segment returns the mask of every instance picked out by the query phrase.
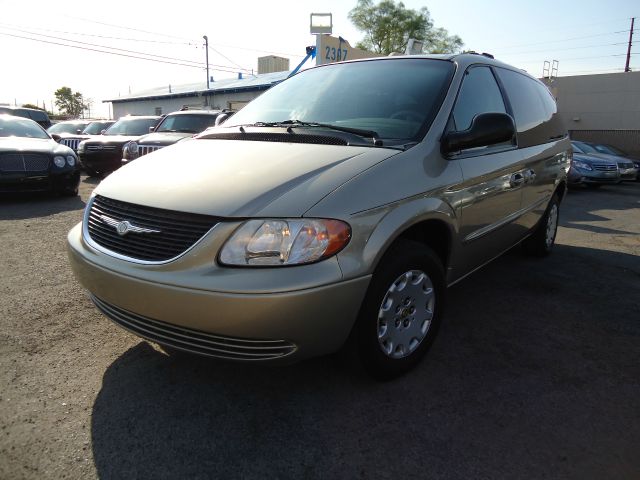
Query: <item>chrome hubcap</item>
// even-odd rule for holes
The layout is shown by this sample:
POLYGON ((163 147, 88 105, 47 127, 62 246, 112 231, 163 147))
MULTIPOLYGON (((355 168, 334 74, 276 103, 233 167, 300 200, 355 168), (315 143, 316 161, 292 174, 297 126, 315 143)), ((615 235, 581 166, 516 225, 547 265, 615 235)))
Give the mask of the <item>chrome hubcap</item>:
POLYGON ((426 336, 433 318, 435 303, 435 292, 432 282, 425 272, 418 270, 410 270, 399 276, 390 286, 379 308, 377 327, 378 342, 383 352, 388 356, 395 359, 406 357, 415 351, 426 336))
POLYGON ((545 241, 547 248, 550 248, 554 241, 556 233, 558 220, 558 207, 554 204, 549 211, 547 223, 546 234, 545 241))

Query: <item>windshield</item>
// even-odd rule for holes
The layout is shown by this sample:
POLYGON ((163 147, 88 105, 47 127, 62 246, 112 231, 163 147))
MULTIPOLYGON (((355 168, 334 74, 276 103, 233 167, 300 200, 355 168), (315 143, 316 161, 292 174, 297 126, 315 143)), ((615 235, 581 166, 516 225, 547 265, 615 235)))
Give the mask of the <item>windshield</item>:
POLYGON ((82 132, 83 134, 92 135, 99 135, 103 130, 107 128, 115 122, 91 122, 82 132))
POLYGON ((198 133, 215 124, 216 115, 202 114, 204 115, 179 114, 174 115, 168 115, 157 128, 155 132, 173 132, 198 133))
POLYGON ((585 143, 581 142, 576 142, 572 145, 578 149, 579 153, 597 153, 595 154, 602 153, 598 151, 598 150, 591 146, 585 143))
POLYGON ((596 145, 595 147, 599 152, 612 155, 625 156, 626 156, 626 153, 610 145, 596 145))
POLYGON ((78 122, 70 123, 62 122, 64 123, 59 123, 52 126, 46 130, 50 133, 57 133, 55 134, 67 133, 72 134, 79 133, 78 130, 81 131, 88 124, 84 122, 78 122))
POLYGON ((46 132, 36 123, 29 119, 25 119, 18 117, 4 117, 0 116, 0 137, 12 137, 10 136, 43 139, 48 139, 50 138, 46 132))
POLYGON ((158 119, 152 118, 139 118, 137 119, 127 118, 119 120, 115 123, 106 131, 104 135, 115 135, 140 136, 149 133, 149 128, 157 125, 158 119))
POLYGON ((278 122, 290 120, 322 123, 377 132, 387 145, 415 140, 427 130, 444 97, 448 85, 454 71, 454 66, 451 62, 431 59, 384 59, 331 65, 304 71, 272 88, 250 103, 226 122, 225 126, 249 125, 258 122, 278 122))

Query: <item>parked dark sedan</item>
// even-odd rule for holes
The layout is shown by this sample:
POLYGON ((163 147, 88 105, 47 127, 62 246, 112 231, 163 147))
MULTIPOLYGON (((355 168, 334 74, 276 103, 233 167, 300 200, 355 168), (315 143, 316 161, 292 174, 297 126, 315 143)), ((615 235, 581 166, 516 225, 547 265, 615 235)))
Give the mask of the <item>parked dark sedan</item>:
POLYGON ((123 156, 122 163, 124 164, 141 156, 175 143, 185 138, 191 137, 195 134, 202 132, 209 127, 214 126, 216 120, 223 111, 217 110, 184 110, 171 113, 166 116, 162 120, 154 130, 154 132, 126 144, 122 152, 123 156))
POLYGON ((575 152, 586 154, 593 157, 597 157, 605 160, 614 162, 617 166, 619 171, 621 180, 635 180, 638 173, 638 171, 632 160, 621 156, 604 153, 597 149, 594 144, 588 142, 576 141, 572 141, 572 146, 575 152))
POLYGON ((149 132, 149 129, 155 127, 162 117, 158 116, 128 116, 121 118, 100 136, 95 136, 83 141, 78 145, 77 150, 80 160, 89 175, 98 176, 115 170, 122 165, 122 149, 125 144, 142 136, 149 132))
POLYGON ((640 180, 640 158, 632 156, 625 152, 611 145, 607 144, 592 144, 596 150, 604 154, 614 155, 625 158, 634 163, 635 168, 638 170, 636 174, 636 180, 640 180))
POLYGON ((65 195, 77 195, 80 176, 76 154, 69 148, 59 144, 40 126, 33 120, 7 115, 0 115, 0 192, 31 191, 49 191, 65 195))

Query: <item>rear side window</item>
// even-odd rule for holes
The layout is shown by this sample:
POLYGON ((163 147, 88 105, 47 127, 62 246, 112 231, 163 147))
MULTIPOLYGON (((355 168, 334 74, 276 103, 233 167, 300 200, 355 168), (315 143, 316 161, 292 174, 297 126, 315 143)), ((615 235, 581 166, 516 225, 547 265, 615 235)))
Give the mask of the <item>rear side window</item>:
POLYGON ((499 88, 491 70, 486 67, 472 67, 466 72, 453 112, 454 125, 455 130, 460 131, 465 130, 469 128, 474 117, 479 114, 493 112, 506 113, 505 105, 499 88))
POLYGON ((495 68, 509 98, 514 115, 518 134, 518 143, 520 147, 525 147, 547 143, 565 135, 565 131, 561 121, 557 114, 557 109, 555 101, 546 87, 532 79, 517 72, 500 68, 495 68))

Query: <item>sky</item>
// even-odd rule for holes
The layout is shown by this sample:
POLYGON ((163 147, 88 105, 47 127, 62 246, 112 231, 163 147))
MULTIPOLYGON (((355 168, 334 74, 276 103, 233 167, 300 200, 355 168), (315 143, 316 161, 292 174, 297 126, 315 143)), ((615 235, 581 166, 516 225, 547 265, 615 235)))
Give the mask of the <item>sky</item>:
MULTIPOLYGON (((274 54, 288 58, 292 69, 305 57, 305 46, 316 44, 309 32, 309 13, 333 13, 333 36, 341 35, 353 45, 364 36, 348 21, 348 14, 358 0, 261 0, 209 1, 183 0, 176 2, 110 0, 104 3, 70 0, 29 0, 21 2, 0 0, 0 47, 2 66, 0 78, 0 104, 36 103, 51 110, 56 89, 66 85, 91 101, 91 117, 108 117, 110 110, 104 100, 155 87, 206 81, 203 35, 208 35, 210 72, 214 80, 236 77, 238 72, 257 71, 257 57, 274 54)), ((492 53, 498 59, 523 69, 538 77, 542 75, 544 60, 558 60, 558 76, 624 71, 631 16, 636 18, 631 70, 640 70, 640 0, 537 0, 533 2, 494 0, 404 0, 405 7, 416 9, 427 6, 435 26, 444 28, 464 39, 464 49, 492 53)))

